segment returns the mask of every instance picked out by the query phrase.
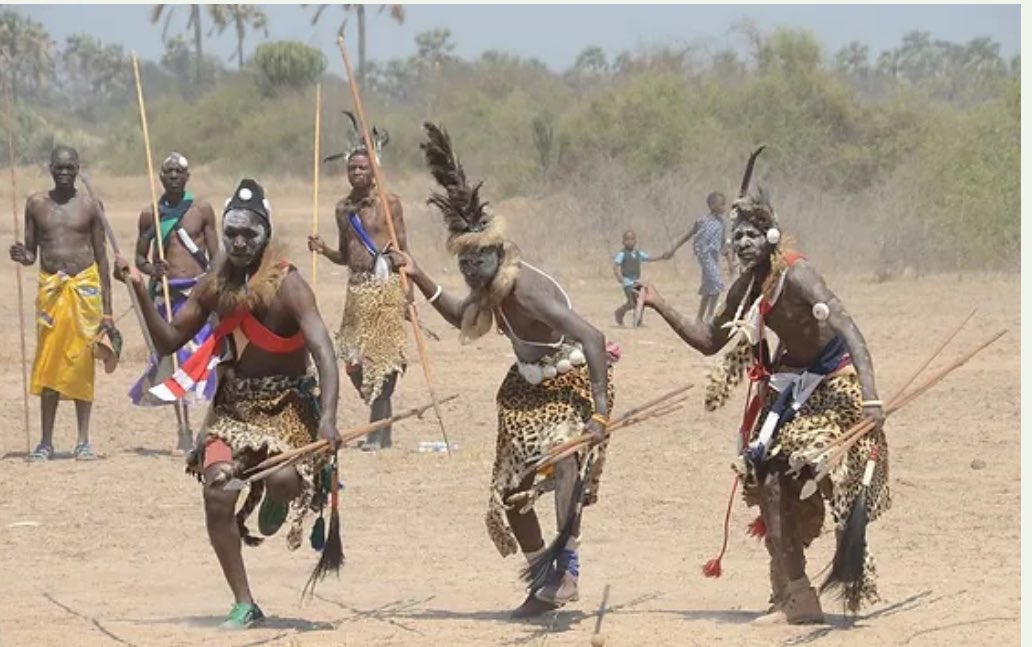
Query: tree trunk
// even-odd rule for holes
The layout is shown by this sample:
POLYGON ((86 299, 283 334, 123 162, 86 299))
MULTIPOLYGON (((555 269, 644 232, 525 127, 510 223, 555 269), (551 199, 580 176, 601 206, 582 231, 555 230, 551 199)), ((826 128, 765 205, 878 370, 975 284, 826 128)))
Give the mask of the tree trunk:
POLYGON ((193 13, 195 50, 196 58, 196 82, 199 88, 202 84, 203 66, 203 55, 202 44, 203 42, 201 24, 201 5, 194 4, 190 6, 193 13))
POLYGON ((242 22, 238 20, 236 28, 238 41, 237 49, 238 59, 238 70, 242 70, 244 60, 243 57, 243 46, 245 35, 245 26, 242 22))
POLYGON ((358 29, 358 62, 357 79, 359 87, 364 87, 364 83, 366 70, 366 24, 365 5, 360 4, 356 6, 358 29))

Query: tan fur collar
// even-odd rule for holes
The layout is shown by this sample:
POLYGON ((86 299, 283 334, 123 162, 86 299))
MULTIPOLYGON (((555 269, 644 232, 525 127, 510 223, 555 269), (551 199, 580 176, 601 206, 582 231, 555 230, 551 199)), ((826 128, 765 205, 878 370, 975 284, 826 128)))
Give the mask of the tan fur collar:
POLYGON ((491 283, 484 289, 470 292, 463 307, 460 340, 464 344, 478 339, 490 330, 494 321, 494 310, 512 291, 520 269, 520 257, 518 248, 507 240, 503 245, 503 257, 501 265, 491 283))
POLYGON ((281 284, 291 269, 290 263, 285 260, 278 245, 270 242, 267 246, 258 269, 243 285, 230 281, 232 266, 223 254, 213 272, 213 280, 207 283, 209 294, 213 289, 216 293, 216 313, 221 316, 243 307, 247 308, 252 312, 262 312, 268 309, 278 292, 281 284))

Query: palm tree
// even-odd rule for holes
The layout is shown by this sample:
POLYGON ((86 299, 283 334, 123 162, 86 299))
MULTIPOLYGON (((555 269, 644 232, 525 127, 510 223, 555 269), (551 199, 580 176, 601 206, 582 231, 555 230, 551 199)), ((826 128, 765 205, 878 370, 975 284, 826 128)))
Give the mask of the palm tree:
MULTIPOLYGON (((186 28, 193 30, 194 45, 196 60, 196 82, 200 84, 203 71, 203 41, 201 25, 201 5, 191 3, 186 28)), ((174 11, 174 5, 157 4, 152 6, 151 23, 156 24, 164 13, 165 17, 162 33, 162 43, 167 44, 167 40, 169 24, 174 11)))
MULTIPOLYGON (((357 17, 358 41, 358 61, 357 78, 359 85, 363 85, 367 69, 366 60, 366 6, 362 4, 344 4, 339 6, 349 14, 354 11, 357 17)), ((404 24, 405 16, 405 10, 403 5, 380 5, 377 14, 382 14, 385 10, 389 11, 391 18, 399 25, 404 24)), ((317 24, 323 12, 329 5, 318 5, 311 21, 312 26, 317 24)), ((339 34, 344 32, 348 18, 347 14, 338 29, 339 34)), ((311 5, 303 4, 303 8, 311 5)))
POLYGON ((217 29, 220 35, 232 25, 235 31, 237 43, 236 53, 239 69, 242 69, 244 61, 243 54, 244 41, 248 28, 255 30, 262 30, 264 35, 268 38, 267 17, 263 10, 255 5, 208 5, 210 15, 214 23, 213 30, 217 29))

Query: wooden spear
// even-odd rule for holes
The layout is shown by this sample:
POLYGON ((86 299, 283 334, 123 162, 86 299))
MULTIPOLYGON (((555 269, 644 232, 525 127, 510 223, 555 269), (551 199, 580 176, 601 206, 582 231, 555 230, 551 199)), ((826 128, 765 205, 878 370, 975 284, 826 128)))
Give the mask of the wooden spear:
MULTIPOLYGON (((321 84, 316 84, 314 135, 313 182, 312 229, 312 236, 318 236, 319 232, 318 221, 319 186, 320 166, 321 121, 321 84)), ((314 249, 311 253, 312 261, 312 287, 314 292, 317 285, 317 262, 318 254, 314 249)))
MULTIPOLYGON (((338 35, 337 42, 348 78, 348 82, 354 105, 357 119, 372 169, 380 203, 383 205, 392 246, 400 251, 396 232, 384 182, 365 117, 363 106, 343 37, 338 35)), ((449 456, 451 456, 451 448, 431 378, 430 365, 420 322, 414 302, 408 302, 409 316, 418 350, 425 381, 449 456)), ((408 294, 409 284, 407 275, 403 272, 399 272, 402 289, 408 294)))
MULTIPOLYGON (((23 403, 24 425, 27 447, 27 453, 32 451, 32 446, 29 418, 27 362, 26 335, 24 321, 24 304, 22 266, 20 262, 15 264, 16 274, 21 360, 21 372, 23 403)), ((15 166, 16 162, 14 139, 14 133, 12 99, 9 81, 3 83, 4 91, 10 174, 12 213, 14 237, 17 242, 21 239, 21 230, 18 215, 18 210, 15 166)))
MULTIPOLYGON (((150 189, 154 236, 160 261, 164 264, 166 259, 156 192, 154 176, 153 160, 144 100, 137 56, 133 51, 131 57, 141 122, 144 139, 148 174, 148 184, 150 189)), ((160 277, 165 304, 166 318, 170 324, 173 318, 172 311, 172 303, 167 275, 160 277)), ((181 420, 185 421, 185 405, 182 400, 177 399, 174 404, 181 420)), ((178 370, 178 354, 174 351, 171 356, 174 371, 178 370)))

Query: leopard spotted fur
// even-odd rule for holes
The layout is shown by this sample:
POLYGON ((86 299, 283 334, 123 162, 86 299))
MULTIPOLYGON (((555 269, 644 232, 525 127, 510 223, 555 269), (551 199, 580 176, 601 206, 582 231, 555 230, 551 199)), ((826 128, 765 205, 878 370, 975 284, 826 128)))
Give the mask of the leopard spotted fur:
MULTIPOLYGON (((842 374, 827 378, 813 393, 794 418, 780 428, 775 444, 769 449, 769 455, 788 457, 797 452, 824 448, 862 419, 861 392, 859 381, 854 371, 848 370, 842 374)), ((888 483, 888 448, 883 430, 866 435, 849 450, 845 458, 819 486, 820 495, 826 499, 836 531, 844 529, 853 501, 863 493, 870 523, 875 520, 891 507, 891 495, 888 483), (862 481, 866 464, 874 445, 880 446, 870 487, 864 492, 862 481)), ((876 571, 873 557, 868 551, 865 556, 864 574, 858 602, 873 603, 879 600, 876 584, 876 571)), ((740 462, 738 470, 743 479, 744 494, 747 504, 755 504, 756 472, 750 467, 742 468, 740 462)), ((767 407, 771 405, 777 394, 772 392, 768 394, 767 407)), ((758 432, 758 425, 750 439, 754 440, 758 432)), ((759 419, 763 419, 766 412, 762 412, 759 419)))
MULTIPOLYGON (((518 365, 514 364, 507 373, 497 395, 498 425, 496 451, 486 523, 488 534, 503 558, 518 551, 518 544, 506 521, 504 496, 518 486, 524 469, 551 448, 581 433, 594 411, 589 374, 586 366, 581 366, 536 385, 529 384, 519 373, 518 365)), ((605 459, 607 441, 577 455, 583 479, 586 465, 593 464, 591 477, 585 492, 585 506, 596 502, 605 459)), ((610 365, 607 400, 611 411, 614 399, 612 369, 610 365)))
POLYGON ((368 274, 354 275, 348 285, 346 301, 341 325, 336 334, 337 356, 350 365, 361 365, 362 373, 361 395, 366 404, 371 404, 379 395, 387 379, 395 372, 403 372, 406 366, 405 351, 406 336, 404 319, 406 302, 398 274, 391 274, 385 283, 368 274))

